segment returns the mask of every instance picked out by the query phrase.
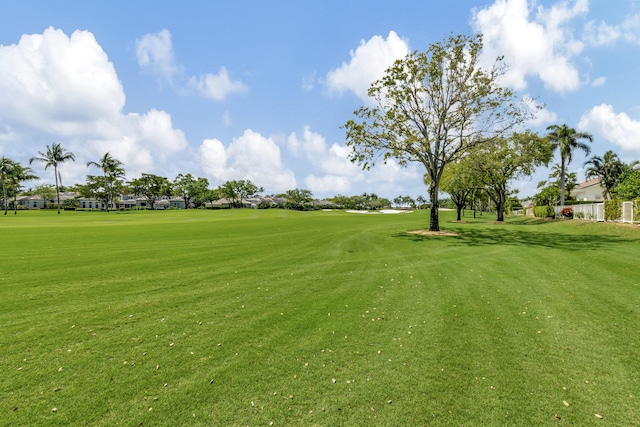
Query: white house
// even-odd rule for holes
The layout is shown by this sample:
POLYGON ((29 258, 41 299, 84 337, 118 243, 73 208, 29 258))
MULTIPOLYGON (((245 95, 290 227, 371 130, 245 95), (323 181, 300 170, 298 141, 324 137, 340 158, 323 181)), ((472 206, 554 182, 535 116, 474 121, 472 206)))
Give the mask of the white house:
POLYGON ((604 200, 603 196, 604 188, 601 184, 601 178, 597 177, 578 184, 576 186, 572 191, 570 195, 579 201, 588 201, 601 202, 604 200))

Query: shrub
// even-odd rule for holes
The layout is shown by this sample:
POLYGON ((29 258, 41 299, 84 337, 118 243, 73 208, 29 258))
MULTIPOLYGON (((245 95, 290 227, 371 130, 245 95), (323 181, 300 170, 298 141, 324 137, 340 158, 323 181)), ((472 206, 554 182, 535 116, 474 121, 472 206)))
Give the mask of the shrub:
POLYGON ((619 200, 605 200, 604 207, 605 221, 616 220, 620 219, 622 214, 621 203, 619 200))
POLYGON ((638 222, 639 220, 640 222, 640 199, 636 199, 635 201, 634 199, 634 221, 638 222))
POLYGON ((585 215, 584 216, 584 212, 578 212, 575 214, 575 218, 580 219, 584 219, 585 215))
POLYGON ((269 209, 276 206, 276 205, 269 201, 264 200, 260 202, 257 207, 259 209, 269 209))
POLYGON ((554 208, 550 206, 536 206, 533 208, 533 212, 535 217, 548 218, 553 218, 555 215, 554 208))
POLYGON ((566 207, 562 209, 560 213, 562 217, 569 219, 572 219, 573 217, 573 209, 570 207, 566 207))

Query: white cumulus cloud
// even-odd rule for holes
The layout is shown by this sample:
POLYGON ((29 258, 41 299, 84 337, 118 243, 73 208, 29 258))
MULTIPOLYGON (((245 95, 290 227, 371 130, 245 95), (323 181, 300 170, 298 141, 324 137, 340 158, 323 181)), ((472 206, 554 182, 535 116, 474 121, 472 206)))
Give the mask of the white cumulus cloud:
POLYGON ((326 77, 326 83, 330 91, 341 94, 347 91, 351 91, 364 101, 368 102, 367 92, 371 84, 382 77, 386 69, 392 65, 395 60, 405 57, 409 52, 408 42, 397 35, 394 31, 390 31, 386 39, 382 36, 377 35, 366 41, 362 40, 359 46, 354 50, 350 51, 350 61, 344 63, 336 69, 329 71, 326 77))
POLYGON ((633 119, 624 112, 616 113, 611 105, 606 104, 602 104, 592 108, 581 117, 579 124, 579 128, 592 133, 599 138, 606 140, 619 147, 624 151, 636 155, 640 154, 640 121, 633 119))
MULTIPOLYGON (((60 30, 48 28, 41 34, 23 35, 16 45, 0 46, 0 114, 0 138, 3 154, 23 163, 53 142, 59 142, 76 155, 76 164, 65 164, 65 182, 83 182, 87 173, 86 162, 95 160, 108 151, 124 163, 129 177, 142 172, 155 173, 170 167, 186 152, 187 142, 183 132, 173 127, 170 115, 163 111, 153 110, 146 113, 123 113, 125 94, 114 67, 92 33, 85 31, 76 31, 69 36, 60 30)), ((47 180, 48 174, 41 173, 37 164, 33 168, 47 180)))
POLYGON ((113 117, 124 107, 125 99, 123 89, 114 68, 92 34, 86 31, 76 31, 69 37, 61 31, 50 27, 41 34, 23 35, 18 44, 0 47, 0 121, 8 128, 35 129, 67 136, 81 131, 82 126, 100 117, 113 117))
POLYGON ((256 185, 264 187, 266 192, 282 192, 296 188, 296 180, 293 172, 283 167, 280 149, 273 140, 247 128, 241 137, 235 138, 227 147, 220 141, 216 139, 210 139, 204 140, 199 150, 201 166, 207 176, 216 183, 220 184, 228 180, 249 179, 256 185))
POLYGON ((583 52, 584 44, 574 37, 571 21, 588 12, 588 0, 555 3, 550 9, 539 6, 533 10, 527 0, 496 0, 491 6, 473 11, 472 24, 475 30, 484 35, 484 47, 483 54, 485 65, 493 64, 497 57, 503 56, 509 67, 504 78, 504 84, 519 90, 527 88, 527 78, 533 76, 538 78, 549 88, 557 92, 575 91, 581 86, 580 74, 574 59, 583 52))

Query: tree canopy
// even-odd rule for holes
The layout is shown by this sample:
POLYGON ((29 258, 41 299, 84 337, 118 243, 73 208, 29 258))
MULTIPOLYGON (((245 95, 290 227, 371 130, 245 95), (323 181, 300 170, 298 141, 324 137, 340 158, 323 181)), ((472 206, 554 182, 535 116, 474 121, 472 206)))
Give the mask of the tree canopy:
POLYGON ((50 146, 46 146, 46 152, 38 152, 38 156, 32 157, 29 161, 30 164, 35 161, 40 162, 45 164, 45 171, 50 167, 54 168, 55 183, 56 189, 58 214, 60 214, 60 194, 61 176, 59 170, 59 165, 68 161, 75 161, 75 155, 62 147, 60 143, 54 143, 50 146))
POLYGON ((587 156, 590 152, 590 146, 580 140, 594 141, 592 135, 586 132, 578 132, 574 129, 569 127, 565 124, 561 125, 552 125, 547 127, 548 132, 547 137, 551 142, 553 149, 559 149, 561 170, 560 177, 560 204, 564 206, 565 198, 565 188, 566 168, 571 161, 574 151, 579 150, 584 151, 587 156))
POLYGON ((504 221, 504 213, 509 191, 508 186, 511 180, 529 175, 539 166, 548 164, 552 157, 552 146, 549 140, 531 132, 515 133, 508 137, 495 139, 491 144, 487 144, 470 155, 470 166, 476 179, 483 184, 489 195, 496 205, 497 221, 504 221))
POLYGON ((585 171, 585 176, 588 178, 600 178, 604 189, 603 194, 603 198, 606 200, 611 198, 612 191, 621 181, 627 167, 612 150, 608 150, 603 157, 598 156, 594 156, 585 162, 584 166, 587 167, 585 171))
MULTIPOLYGON (((120 180, 124 178, 125 174, 122 162, 116 159, 108 152, 103 155, 98 162, 91 161, 86 163, 87 167, 94 166, 100 168, 103 174, 102 186, 105 190, 102 197, 99 198, 103 200, 107 213, 109 210, 109 205, 114 202, 114 188, 117 184, 121 184, 120 180)), ((96 184, 101 180, 96 180, 95 177, 88 176, 86 181, 94 181, 91 183, 96 184)))
POLYGON ((151 209, 155 209, 155 203, 160 197, 167 194, 170 186, 169 182, 167 178, 152 174, 147 174, 143 173, 140 178, 135 179, 129 182, 129 185, 134 193, 144 197, 148 203, 151 209))
POLYGON ((229 201, 230 206, 238 207, 242 207, 244 200, 257 194, 265 190, 257 186, 249 180, 231 180, 233 181, 228 181, 219 187, 220 194, 229 201))
POLYGON ((424 166, 429 177, 429 192, 431 208, 429 230, 439 231, 438 195, 442 174, 446 166, 495 138, 503 135, 515 126, 531 116, 525 103, 519 103, 514 92, 498 84, 498 79, 505 71, 500 57, 491 69, 482 69, 479 62, 482 46, 482 36, 451 36, 443 41, 431 45, 426 52, 413 52, 392 65, 381 79, 372 84, 368 92, 374 106, 364 106, 353 112, 357 118, 346 122, 346 145, 352 149, 350 160, 368 169, 379 160, 396 159, 403 167, 409 162, 418 162, 424 166))

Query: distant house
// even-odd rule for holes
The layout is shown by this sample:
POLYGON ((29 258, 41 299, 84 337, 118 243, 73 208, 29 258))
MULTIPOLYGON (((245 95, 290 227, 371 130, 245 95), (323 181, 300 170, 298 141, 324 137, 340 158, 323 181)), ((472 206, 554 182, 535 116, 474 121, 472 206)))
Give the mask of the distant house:
MULTIPOLYGON (((22 206, 26 209, 41 209, 45 208, 48 203, 55 205, 57 202, 57 198, 54 194, 54 199, 45 201, 40 195, 33 195, 29 196, 17 196, 17 202, 18 206, 22 206)), ((74 192, 60 192, 60 204, 67 200, 76 198, 78 194, 74 192)))
MULTIPOLYGON (((90 198, 80 197, 78 199, 78 204, 79 208, 86 209, 104 209, 104 203, 94 198, 90 198)), ((110 206, 111 209, 113 209, 113 206, 110 206)))
POLYGON ((45 202, 41 196, 35 195, 29 196, 17 196, 17 202, 19 206, 22 206, 26 209, 43 209, 45 206, 45 202))
POLYGON ((580 183, 572 190, 571 195, 574 198, 579 201, 588 201, 601 202, 604 200, 603 196, 604 188, 601 184, 601 178, 597 177, 580 183))

